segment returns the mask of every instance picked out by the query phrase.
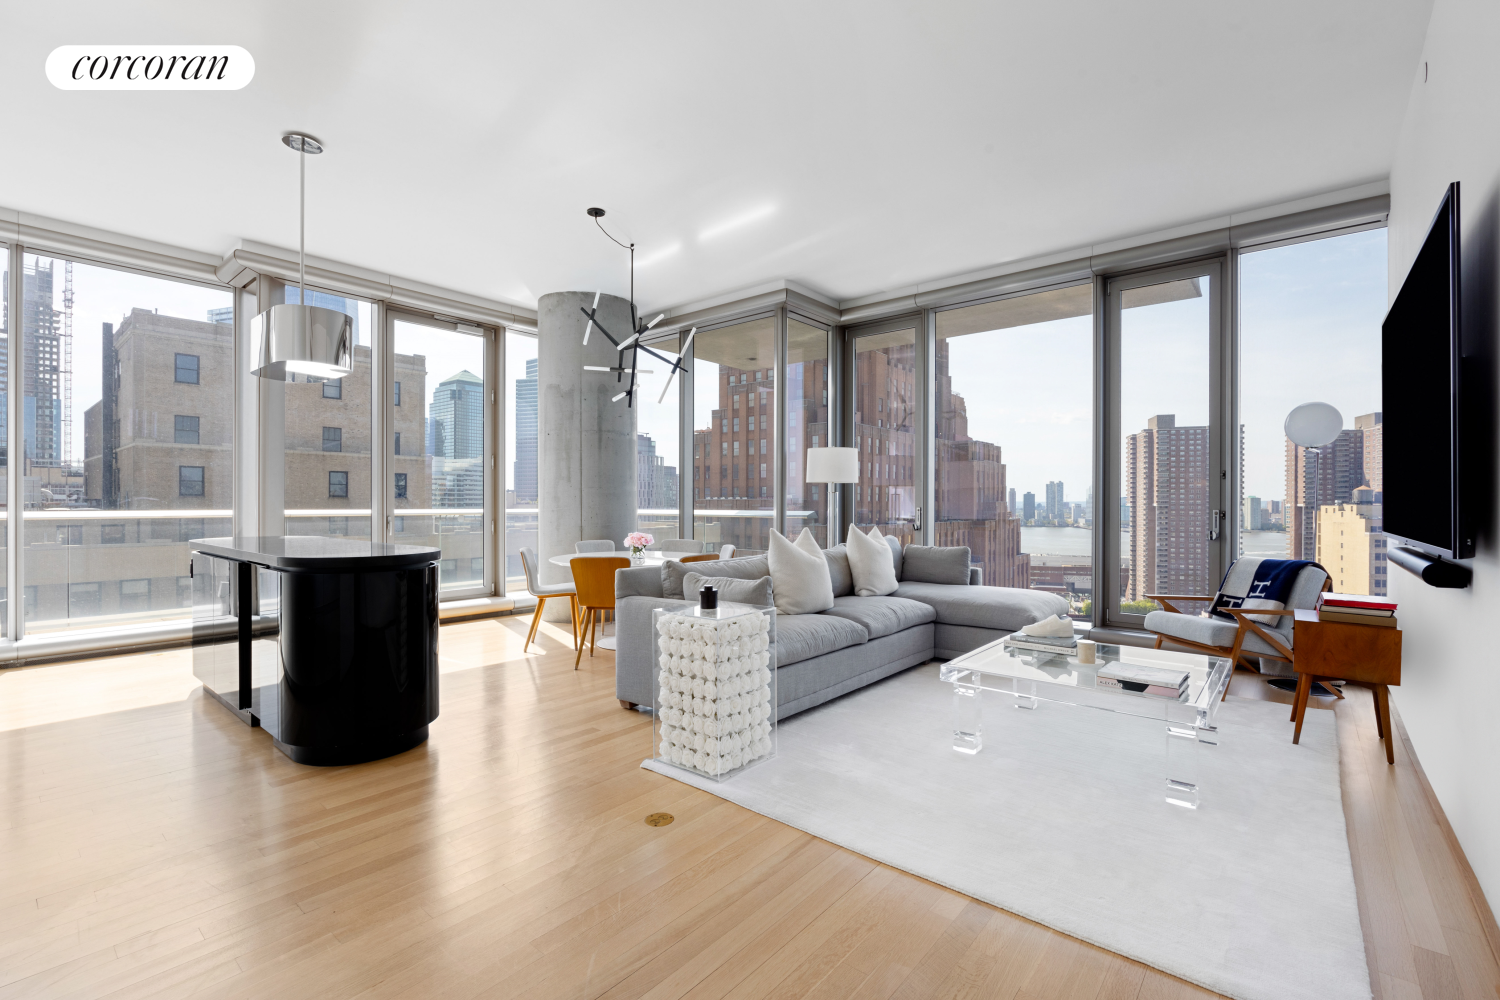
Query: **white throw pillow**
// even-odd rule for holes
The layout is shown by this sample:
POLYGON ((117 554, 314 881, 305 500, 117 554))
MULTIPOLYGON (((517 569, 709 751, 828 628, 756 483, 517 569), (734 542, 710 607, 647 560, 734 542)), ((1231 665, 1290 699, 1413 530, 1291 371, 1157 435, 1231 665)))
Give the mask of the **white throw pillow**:
POLYGON ((851 524, 847 538, 848 559, 854 581, 855 595, 864 597, 889 595, 897 589, 898 583, 896 578, 893 553, 889 544, 879 531, 878 526, 872 526, 868 535, 851 524))
POLYGON ((768 555, 774 602, 777 612, 790 615, 818 613, 834 607, 832 583, 826 559, 809 529, 805 527, 794 544, 775 530, 771 531, 768 555))

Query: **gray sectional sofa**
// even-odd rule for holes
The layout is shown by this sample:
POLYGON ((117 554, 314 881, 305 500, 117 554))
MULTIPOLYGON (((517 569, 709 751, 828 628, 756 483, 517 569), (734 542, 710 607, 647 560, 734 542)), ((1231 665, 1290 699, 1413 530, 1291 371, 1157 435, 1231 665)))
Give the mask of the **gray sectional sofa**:
MULTIPOLYGON (((950 659, 1054 614, 1067 615, 1068 603, 1059 596, 1038 591, 982 586, 980 569, 968 567, 969 550, 900 545, 888 538, 893 550, 899 586, 892 596, 856 597, 844 545, 825 552, 834 586, 835 607, 818 614, 776 616, 776 649, 778 718, 784 718, 931 659, 950 659)), ((652 610, 697 604, 682 597, 682 577, 689 571, 711 576, 757 579, 770 574, 765 555, 714 562, 638 567, 616 571, 617 648, 616 653, 617 697, 625 706, 653 705, 652 610)))

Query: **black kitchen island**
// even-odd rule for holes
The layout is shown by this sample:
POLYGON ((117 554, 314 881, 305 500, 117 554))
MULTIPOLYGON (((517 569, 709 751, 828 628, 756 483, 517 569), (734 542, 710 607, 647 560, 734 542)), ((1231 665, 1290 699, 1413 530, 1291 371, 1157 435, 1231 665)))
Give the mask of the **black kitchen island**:
POLYGON ((194 672, 209 694, 248 724, 264 728, 282 752, 303 765, 359 764, 401 753, 427 740, 429 724, 438 717, 438 548, 312 536, 200 538, 191 542, 194 610, 194 672))

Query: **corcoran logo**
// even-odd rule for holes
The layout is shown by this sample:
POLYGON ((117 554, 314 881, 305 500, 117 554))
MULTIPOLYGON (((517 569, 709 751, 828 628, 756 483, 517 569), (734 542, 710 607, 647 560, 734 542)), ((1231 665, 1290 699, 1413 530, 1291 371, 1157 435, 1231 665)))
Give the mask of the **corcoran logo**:
POLYGON ((246 49, 232 45, 160 45, 138 46, 114 45, 68 45, 55 48, 46 60, 46 73, 52 85, 65 90, 238 90, 247 85, 254 76, 254 59, 246 49))

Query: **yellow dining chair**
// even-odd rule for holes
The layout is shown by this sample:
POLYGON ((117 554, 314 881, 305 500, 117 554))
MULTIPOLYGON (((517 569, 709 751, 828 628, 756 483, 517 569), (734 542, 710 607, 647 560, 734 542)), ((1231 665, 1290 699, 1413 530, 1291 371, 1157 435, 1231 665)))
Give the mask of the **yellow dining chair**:
POLYGON ((581 557, 570 560, 576 593, 582 616, 581 642, 575 660, 575 670, 579 668, 584 642, 590 646, 590 655, 594 656, 598 620, 601 612, 612 612, 615 607, 615 571, 631 567, 631 561, 627 558, 593 557, 581 557))

